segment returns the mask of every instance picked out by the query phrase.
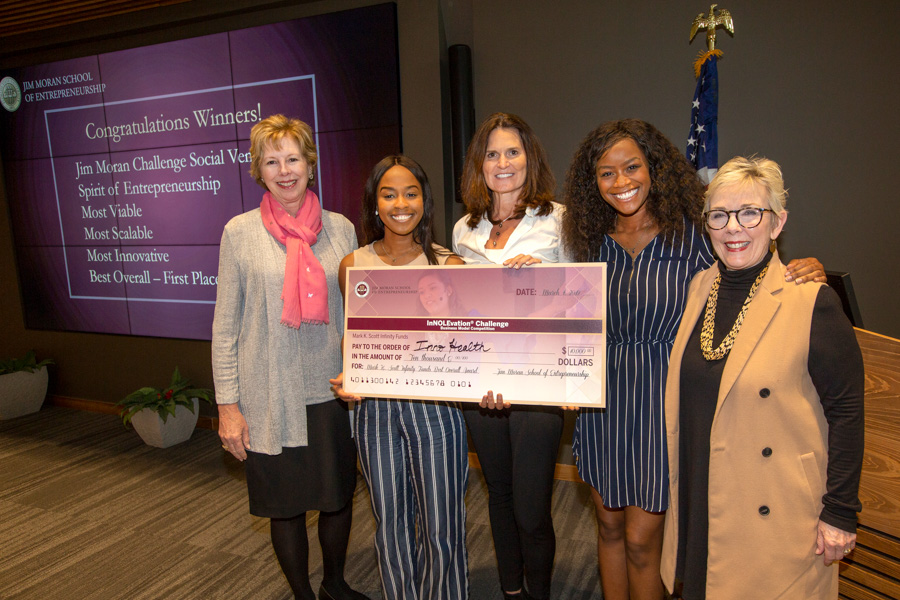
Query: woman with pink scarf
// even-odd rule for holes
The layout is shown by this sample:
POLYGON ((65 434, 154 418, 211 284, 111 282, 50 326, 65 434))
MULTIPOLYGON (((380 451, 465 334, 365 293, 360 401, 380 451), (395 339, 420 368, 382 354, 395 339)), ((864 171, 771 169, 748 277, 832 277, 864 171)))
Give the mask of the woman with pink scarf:
POLYGON ((275 554, 297 600, 316 600, 309 580, 306 511, 319 510, 318 535, 323 554, 324 576, 318 595, 320 600, 367 600, 365 596, 350 589, 343 576, 351 523, 352 498, 356 482, 356 453, 346 404, 335 398, 323 374, 341 371, 340 342, 343 332, 342 298, 338 284, 338 269, 341 259, 358 247, 354 228, 345 217, 322 209, 317 195, 308 188, 313 183, 317 154, 309 125, 277 114, 256 124, 251 131, 251 174, 266 191, 259 208, 237 216, 226 225, 221 242, 217 299, 213 327, 212 350, 213 372, 219 412, 219 433, 224 449, 245 463, 250 514, 271 519, 271 537, 275 554))

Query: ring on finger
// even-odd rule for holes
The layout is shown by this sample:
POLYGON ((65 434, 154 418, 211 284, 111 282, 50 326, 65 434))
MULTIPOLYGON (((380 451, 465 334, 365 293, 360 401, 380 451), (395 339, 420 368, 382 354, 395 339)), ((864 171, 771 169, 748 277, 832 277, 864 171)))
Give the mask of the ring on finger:
POLYGON ((846 548, 843 550, 843 554, 845 555, 848 555, 852 550, 852 548, 846 548))

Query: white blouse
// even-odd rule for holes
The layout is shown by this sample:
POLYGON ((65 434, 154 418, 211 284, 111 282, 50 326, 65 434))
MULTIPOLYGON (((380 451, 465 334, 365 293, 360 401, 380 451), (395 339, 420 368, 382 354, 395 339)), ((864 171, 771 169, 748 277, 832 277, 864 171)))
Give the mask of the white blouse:
POLYGON ((565 208, 562 204, 552 202, 553 210, 549 215, 537 216, 535 208, 528 208, 525 215, 511 235, 502 249, 485 249, 493 225, 485 216, 474 229, 467 226, 468 214, 455 223, 452 235, 452 243, 453 251, 464 259, 467 264, 501 264, 506 260, 521 254, 530 255, 547 263, 568 262, 561 248, 560 233, 561 223, 565 208))

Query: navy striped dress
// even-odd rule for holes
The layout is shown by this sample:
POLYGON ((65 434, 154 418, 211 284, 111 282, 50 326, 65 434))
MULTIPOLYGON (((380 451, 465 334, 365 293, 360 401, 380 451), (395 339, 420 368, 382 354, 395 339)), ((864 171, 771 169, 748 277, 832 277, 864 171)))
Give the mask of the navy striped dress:
POLYGON ((699 229, 687 224, 685 236, 673 245, 665 242, 662 234, 656 236, 634 260, 611 236, 605 236, 598 261, 608 263, 607 374, 607 407, 603 409, 582 409, 577 419, 573 440, 573 449, 581 478, 598 491, 607 507, 637 506, 652 512, 664 511, 668 506, 668 473, 664 408, 665 385, 671 349, 682 315, 689 284, 694 275, 710 266, 714 260, 709 243, 699 229))

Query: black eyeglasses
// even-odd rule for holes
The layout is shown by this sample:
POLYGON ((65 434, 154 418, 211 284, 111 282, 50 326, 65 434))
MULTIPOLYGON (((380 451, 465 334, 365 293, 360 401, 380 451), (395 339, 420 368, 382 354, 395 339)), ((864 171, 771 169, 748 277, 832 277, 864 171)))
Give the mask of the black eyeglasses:
POLYGON ((728 211, 719 209, 711 210, 703 214, 706 225, 712 230, 719 230, 725 228, 728 224, 731 214, 735 214, 738 224, 744 228, 755 228, 761 223, 764 213, 769 212, 776 213, 771 209, 767 209, 751 207, 728 211))

